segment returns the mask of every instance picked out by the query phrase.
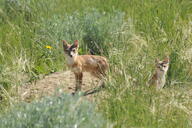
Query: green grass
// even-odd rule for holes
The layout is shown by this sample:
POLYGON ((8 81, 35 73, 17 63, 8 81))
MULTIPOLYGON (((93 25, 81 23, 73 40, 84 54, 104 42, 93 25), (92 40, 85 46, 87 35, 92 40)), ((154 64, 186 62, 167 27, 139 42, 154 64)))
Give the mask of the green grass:
POLYGON ((105 55, 109 59, 110 65, 110 71, 107 83, 106 98, 98 97, 98 102, 99 112, 103 113, 106 119, 115 127, 175 127, 191 127, 192 121, 191 119, 192 107, 191 95, 192 91, 192 70, 191 66, 192 62, 192 2, 189 0, 102 0, 55 0, 32 0, 28 1, 24 0, 0 0, 0 84, 5 90, 1 89, 3 99, 0 105, 2 111, 15 102, 11 89, 11 87, 23 85, 24 83, 36 80, 40 75, 62 70, 66 67, 62 49, 61 40, 65 39, 71 42, 77 39, 80 41, 80 54, 87 54, 91 48, 97 54, 105 55), (146 84, 153 72, 156 58, 162 59, 165 55, 169 55, 171 61, 166 84, 165 89, 159 92, 147 89, 146 84), (50 45, 53 49, 46 49, 45 45, 50 45))
POLYGON ((179 88, 175 88, 173 89, 167 88, 160 92, 158 92, 144 88, 140 87, 129 87, 116 91, 110 91, 113 89, 110 89, 109 98, 104 98, 102 104, 100 105, 101 109, 100 109, 105 115, 105 116, 113 122, 115 127, 144 127, 148 128, 149 127, 170 128, 174 127, 178 128, 183 127, 190 127, 191 125, 191 104, 192 106, 191 99, 188 93, 191 93, 191 90, 187 92, 187 89, 182 90, 179 88))

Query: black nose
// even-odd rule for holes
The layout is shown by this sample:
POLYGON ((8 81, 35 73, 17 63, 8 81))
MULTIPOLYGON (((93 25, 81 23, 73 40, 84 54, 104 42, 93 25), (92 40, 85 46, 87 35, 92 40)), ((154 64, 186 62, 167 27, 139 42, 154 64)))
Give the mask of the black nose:
POLYGON ((72 56, 70 52, 69 51, 68 54, 71 58, 72 56))

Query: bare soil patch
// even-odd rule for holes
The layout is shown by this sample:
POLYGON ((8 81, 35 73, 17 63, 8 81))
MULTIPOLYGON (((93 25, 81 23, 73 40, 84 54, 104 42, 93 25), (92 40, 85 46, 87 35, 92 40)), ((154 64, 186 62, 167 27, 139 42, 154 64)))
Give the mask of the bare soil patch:
MULTIPOLYGON (((30 84, 27 84, 18 88, 19 98, 23 101, 31 102, 32 100, 41 98, 45 96, 48 96, 53 95, 59 92, 71 93, 74 92, 75 88, 75 78, 74 74, 70 71, 65 71, 63 72, 56 72, 46 76, 44 78, 34 82, 30 84)), ((88 73, 85 72, 83 75, 83 80, 82 91, 86 91, 96 87, 98 86, 99 80, 88 73)), ((92 97, 97 94, 93 94, 93 95, 86 96, 92 100, 92 97)))

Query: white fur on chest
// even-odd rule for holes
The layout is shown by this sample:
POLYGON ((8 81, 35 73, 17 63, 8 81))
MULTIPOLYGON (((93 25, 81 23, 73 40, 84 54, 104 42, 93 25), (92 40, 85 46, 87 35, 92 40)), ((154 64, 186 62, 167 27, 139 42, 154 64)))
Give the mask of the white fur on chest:
POLYGON ((158 75, 157 80, 157 89, 160 89, 164 87, 166 80, 166 76, 165 78, 166 72, 160 71, 158 71, 157 74, 158 75))

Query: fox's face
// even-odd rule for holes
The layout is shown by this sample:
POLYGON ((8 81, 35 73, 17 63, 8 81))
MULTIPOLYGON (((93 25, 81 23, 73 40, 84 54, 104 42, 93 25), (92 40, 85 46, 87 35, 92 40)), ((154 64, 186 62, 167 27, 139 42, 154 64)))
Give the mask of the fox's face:
POLYGON ((156 68, 160 70, 160 71, 167 72, 167 71, 169 67, 169 59, 167 56, 163 61, 159 61, 157 58, 156 63, 156 68))
POLYGON ((74 44, 71 45, 69 44, 64 40, 63 39, 63 43, 64 53, 68 56, 72 58, 78 55, 78 40, 76 40, 75 39, 74 44))

